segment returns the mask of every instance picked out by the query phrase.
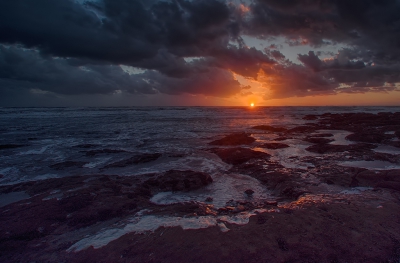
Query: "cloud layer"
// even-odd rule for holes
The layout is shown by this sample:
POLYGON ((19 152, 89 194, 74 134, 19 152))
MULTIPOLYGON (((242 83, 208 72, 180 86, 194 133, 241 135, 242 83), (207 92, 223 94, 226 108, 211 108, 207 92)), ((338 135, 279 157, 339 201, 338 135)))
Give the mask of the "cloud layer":
POLYGON ((309 1, 256 0, 240 4, 219 0, 146 0, 100 0, 87 2, 68 0, 15 0, 0 2, 0 94, 8 100, 18 99, 18 92, 63 96, 99 94, 110 95, 121 93, 134 95, 147 94, 198 94, 207 96, 224 97, 248 93, 247 88, 236 79, 236 75, 259 81, 269 92, 268 98, 282 98, 343 93, 386 92, 399 89, 400 71, 400 0, 331 0, 309 1), (311 47, 308 53, 298 55, 298 61, 289 61, 282 50, 268 43, 278 37, 293 47, 305 45, 311 47), (242 36, 253 36, 270 47, 264 49, 245 46, 242 36), (327 56, 314 51, 338 45, 344 47, 335 54, 327 56))

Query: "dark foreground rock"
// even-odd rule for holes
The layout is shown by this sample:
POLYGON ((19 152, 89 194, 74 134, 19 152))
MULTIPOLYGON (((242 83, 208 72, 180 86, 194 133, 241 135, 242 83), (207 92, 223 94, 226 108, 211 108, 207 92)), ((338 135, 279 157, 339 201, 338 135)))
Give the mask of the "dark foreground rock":
POLYGON ((265 125, 258 125, 260 126, 256 126, 252 127, 252 129, 263 130, 263 131, 278 132, 283 132, 287 130, 286 128, 281 127, 277 127, 265 125))
POLYGON ((188 171, 171 170, 161 174, 154 174, 146 175, 146 177, 151 177, 142 184, 145 188, 154 190, 152 192, 167 191, 189 191, 197 189, 207 185, 213 182, 212 177, 208 174, 200 172, 188 171))
MULTIPOLYGON (((392 198, 377 200, 375 196, 365 197, 354 195, 348 199, 332 198, 327 196, 323 199, 303 199, 278 207, 279 211, 260 213, 250 218, 249 223, 244 225, 225 223, 230 231, 223 233, 217 226, 195 230, 184 230, 180 227, 165 228, 161 227, 154 232, 140 233, 129 233, 97 249, 90 247, 79 252, 67 251, 70 246, 78 241, 79 231, 66 235, 60 222, 51 236, 48 233, 47 225, 39 224, 33 227, 33 231, 28 238, 12 239, 3 235, 10 232, 5 223, 0 226, 2 232, 0 262, 134 262, 165 262, 170 263, 193 262, 258 262, 291 262, 295 263, 310 262, 398 262, 400 255, 400 207, 398 201, 392 198)), ((26 222, 29 216, 23 213, 19 220, 26 222)), ((201 206, 193 204, 193 209, 202 210, 201 206)), ((11 220, 1 221, 13 225, 11 220)), ((98 225, 97 231, 101 229, 102 225, 98 225)))
POLYGON ((303 140, 305 141, 316 144, 326 144, 331 142, 335 140, 321 137, 307 137, 303 140))
POLYGON ((229 164, 238 165, 236 164, 241 164, 253 159, 260 159, 269 158, 270 156, 269 154, 257 151, 252 150, 247 148, 241 148, 238 147, 234 148, 215 148, 209 149, 209 151, 214 153, 220 157, 223 161, 229 164))
POLYGON ((233 134, 228 135, 221 139, 213 141, 208 144, 212 145, 227 146, 244 145, 247 145, 252 143, 256 140, 248 134, 246 133, 235 133, 233 134))
POLYGON ((259 146, 259 147, 263 148, 272 149, 279 149, 291 147, 289 145, 281 143, 265 143, 259 146))

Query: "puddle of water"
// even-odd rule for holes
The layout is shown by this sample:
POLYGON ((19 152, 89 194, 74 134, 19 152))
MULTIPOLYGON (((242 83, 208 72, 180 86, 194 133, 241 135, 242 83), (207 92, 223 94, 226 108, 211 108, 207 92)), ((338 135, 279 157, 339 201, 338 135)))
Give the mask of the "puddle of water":
POLYGON ((305 149, 313 144, 301 140, 293 139, 287 139, 284 143, 290 146, 287 148, 278 149, 274 150, 262 148, 254 148, 253 150, 259 151, 267 153, 271 155, 271 161, 278 162, 286 168, 299 169, 306 169, 313 166, 312 164, 301 161, 302 157, 313 156, 317 156, 318 154, 306 151, 305 149))
POLYGON ((371 190, 374 188, 368 187, 355 187, 353 188, 352 188, 348 190, 344 190, 339 193, 341 194, 360 194, 364 191, 371 190))
POLYGON ((164 205, 194 201, 200 202, 204 202, 207 197, 212 197, 213 201, 209 203, 218 208, 224 207, 228 201, 233 200, 237 201, 240 200, 245 200, 249 201, 263 199, 270 199, 271 197, 270 193, 265 186, 262 185, 258 180, 246 175, 236 174, 218 174, 213 176, 213 183, 200 189, 188 192, 161 192, 153 196, 150 201, 156 204, 164 205), (254 192, 251 197, 247 196, 244 192, 248 189, 252 189, 254 192))
POLYGON ((339 165, 344 166, 351 167, 364 168, 372 170, 383 170, 400 169, 400 165, 384 161, 379 161, 375 160, 377 161, 350 161, 339 163, 339 165))
POLYGON ((0 197, 0 207, 6 206, 6 205, 20 201, 26 199, 30 198, 30 197, 26 192, 20 191, 22 192, 13 192, 5 194, 1 194, 0 197))
POLYGON ((373 151, 382 153, 395 154, 393 155, 400 154, 400 148, 392 147, 394 146, 383 145, 379 145, 377 148, 373 149, 373 151))
POLYGON ((320 130, 317 132, 324 133, 329 133, 333 134, 333 137, 328 137, 333 139, 335 140, 331 142, 328 144, 339 145, 347 145, 354 144, 354 142, 349 141, 345 139, 345 137, 353 133, 351 132, 340 130, 320 130))

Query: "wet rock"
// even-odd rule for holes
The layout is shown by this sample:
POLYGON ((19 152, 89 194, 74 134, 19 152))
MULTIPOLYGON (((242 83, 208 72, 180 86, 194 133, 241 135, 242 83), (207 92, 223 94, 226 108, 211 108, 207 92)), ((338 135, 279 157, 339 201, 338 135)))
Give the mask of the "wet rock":
POLYGON ((240 145, 247 145, 252 143, 256 140, 248 134, 246 133, 235 133, 233 134, 228 135, 221 139, 213 141, 208 144, 212 145, 229 146, 240 145))
POLYGON ((18 144, 1 144, 0 146, 0 150, 4 150, 18 148, 27 146, 28 145, 18 144))
POLYGON ((308 137, 303 140, 305 141, 316 144, 326 144, 331 142, 335 140, 331 139, 330 139, 319 137, 308 137))
POLYGON ((358 133, 351 134, 347 136, 346 137, 347 140, 354 141, 369 143, 380 143, 384 140, 389 138, 389 136, 380 133, 366 132, 356 132, 358 133))
POLYGON ((248 189, 246 191, 245 189, 245 193, 249 196, 252 196, 254 192, 252 189, 248 189))
POLYGON ((288 130, 287 132, 290 133, 307 133, 305 132, 309 133, 313 132, 317 129, 315 127, 309 126, 299 126, 288 130))
POLYGON ((396 170, 378 171, 374 171, 366 170, 359 173, 355 177, 357 181, 359 186, 371 187, 380 188, 385 188, 400 191, 400 169, 394 169, 396 170))
POLYGON ((314 120, 318 119, 318 115, 307 115, 302 118, 304 120, 314 120))
POLYGON ((261 214, 257 216, 257 224, 264 224, 268 221, 267 220, 266 216, 265 216, 261 214))
POLYGON ((209 151, 214 153, 220 157, 225 163, 236 165, 241 164, 253 159, 263 159, 268 158, 271 156, 269 154, 245 148, 212 148, 214 149, 209 149, 209 151))
POLYGON ((71 161, 64 161, 66 162, 62 162, 51 165, 49 167, 56 170, 61 170, 73 167, 80 168, 82 168, 86 163, 87 162, 71 161))
POLYGON ((316 138, 321 137, 333 137, 333 134, 329 133, 323 133, 321 134, 313 134, 309 137, 318 137, 316 138))
POLYGON ((294 139, 291 137, 277 137, 279 138, 275 138, 274 141, 282 141, 290 139, 294 139))
POLYGON ((278 238, 277 241, 279 249, 283 251, 288 251, 289 249, 287 243, 284 239, 280 238, 278 238))
POLYGON ((213 200, 213 198, 211 197, 207 197, 205 200, 205 202, 212 202, 213 200))
POLYGON ((265 201, 264 204, 268 206, 277 206, 278 204, 278 202, 276 201, 265 201))
POLYGON ((259 146, 259 147, 263 148, 272 149, 279 149, 291 147, 289 145, 281 143, 265 143, 259 146))
POLYGON ((131 158, 116 162, 107 165, 102 169, 114 168, 121 167, 125 167, 131 165, 135 165, 149 162, 157 160, 163 154, 157 153, 153 153, 155 154, 143 154, 132 157, 131 158))
POLYGON ((233 211, 234 213, 238 213, 242 212, 246 210, 246 207, 242 205, 238 205, 233 211))
POLYGON ((251 128, 254 129, 267 131, 274 132, 283 132, 287 130, 286 128, 280 127, 276 127, 265 125, 258 125, 260 126, 255 126, 251 128))
POLYGON ((141 186, 146 186, 154 192, 167 191, 189 191, 197 189, 205 186, 213 182, 212 177, 208 174, 200 172, 196 172, 188 170, 187 171, 171 170, 164 173, 154 175, 153 178, 146 180, 141 186))

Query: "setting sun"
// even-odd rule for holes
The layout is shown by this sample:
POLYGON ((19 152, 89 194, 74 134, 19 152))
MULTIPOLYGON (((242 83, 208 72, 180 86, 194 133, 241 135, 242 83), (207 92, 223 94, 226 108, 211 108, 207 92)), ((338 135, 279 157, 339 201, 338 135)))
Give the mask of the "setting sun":
POLYGON ((256 105, 253 103, 251 103, 250 106, 253 107, 256 105))

